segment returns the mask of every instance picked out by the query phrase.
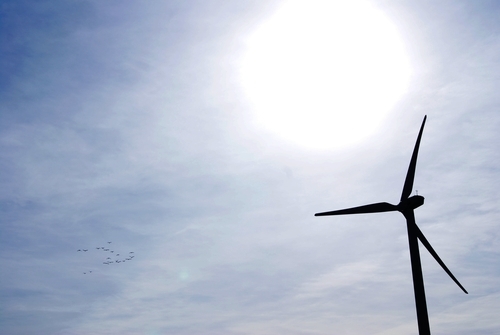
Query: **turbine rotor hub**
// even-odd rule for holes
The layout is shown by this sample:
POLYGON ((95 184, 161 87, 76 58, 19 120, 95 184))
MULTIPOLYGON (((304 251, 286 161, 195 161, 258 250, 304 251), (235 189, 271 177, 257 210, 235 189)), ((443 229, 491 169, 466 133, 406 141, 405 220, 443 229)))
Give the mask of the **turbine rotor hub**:
POLYGON ((407 199, 401 201, 397 206, 397 210, 401 212, 402 213, 404 213, 409 210, 412 210, 421 206, 424 204, 424 197, 419 195, 415 195, 415 196, 410 197, 407 199))

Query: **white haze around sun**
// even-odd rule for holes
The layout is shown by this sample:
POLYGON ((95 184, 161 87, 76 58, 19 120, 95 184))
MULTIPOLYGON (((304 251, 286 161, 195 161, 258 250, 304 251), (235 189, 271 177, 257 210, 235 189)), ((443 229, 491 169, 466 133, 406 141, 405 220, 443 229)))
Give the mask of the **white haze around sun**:
POLYGON ((243 89, 255 113, 257 123, 283 138, 306 148, 319 149, 342 147, 355 143, 371 133, 383 119, 408 88, 411 72, 409 61, 403 44, 396 28, 382 13, 363 1, 319 1, 288 1, 267 21, 260 25, 247 40, 247 49, 242 61, 241 78, 243 89))

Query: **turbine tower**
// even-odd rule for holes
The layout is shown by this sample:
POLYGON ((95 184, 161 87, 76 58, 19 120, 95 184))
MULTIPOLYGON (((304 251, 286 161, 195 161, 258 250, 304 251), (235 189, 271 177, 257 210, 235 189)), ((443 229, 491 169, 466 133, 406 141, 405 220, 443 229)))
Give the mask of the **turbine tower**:
POLYGON ((395 205, 385 202, 376 203, 362 206, 328 212, 316 213, 315 216, 322 216, 373 213, 395 211, 401 212, 406 219, 413 281, 419 335, 430 335, 430 329, 424 287, 418 241, 420 241, 456 284, 467 294, 468 293, 443 262, 437 254, 415 222, 414 209, 424 204, 424 197, 417 195, 410 197, 412 191, 419 147, 427 115, 425 116, 422 123, 413 152, 404 184, 402 193, 399 204, 395 205))

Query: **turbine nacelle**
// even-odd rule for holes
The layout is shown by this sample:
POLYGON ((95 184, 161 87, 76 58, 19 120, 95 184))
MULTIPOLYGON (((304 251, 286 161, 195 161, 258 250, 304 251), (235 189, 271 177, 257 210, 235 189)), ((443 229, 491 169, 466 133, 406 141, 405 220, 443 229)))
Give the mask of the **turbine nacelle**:
POLYGON ((404 214, 409 211, 417 208, 423 205, 424 203, 424 197, 419 195, 416 195, 409 198, 402 200, 396 207, 396 209, 400 212, 404 214))

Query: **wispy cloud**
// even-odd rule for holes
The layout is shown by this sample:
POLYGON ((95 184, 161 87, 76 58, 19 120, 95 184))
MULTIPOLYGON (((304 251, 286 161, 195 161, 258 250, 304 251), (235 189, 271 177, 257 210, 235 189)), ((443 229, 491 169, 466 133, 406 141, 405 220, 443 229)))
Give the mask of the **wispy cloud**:
POLYGON ((498 6, 491 4, 374 1, 398 26, 406 42, 415 71, 410 90, 369 139, 347 149, 307 151, 258 126, 237 77, 246 37, 280 6, 280 2, 226 2, 140 3, 47 0, 6 2, 0 6, 1 37, 0 86, 0 292, 2 309, 0 332, 7 334, 331 334, 417 334, 405 221, 399 213, 315 219, 313 213, 381 201, 397 203, 422 115, 428 114, 414 186, 427 202, 416 213, 417 223, 448 266, 471 294, 463 295, 425 250, 421 252, 433 332, 493 335, 498 326, 499 233, 498 192, 498 70, 499 41, 498 6), (119 251, 135 252, 134 261, 105 265, 100 247, 108 241, 119 251))

